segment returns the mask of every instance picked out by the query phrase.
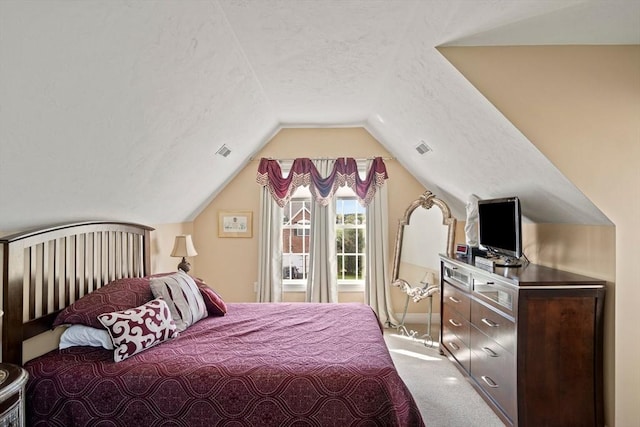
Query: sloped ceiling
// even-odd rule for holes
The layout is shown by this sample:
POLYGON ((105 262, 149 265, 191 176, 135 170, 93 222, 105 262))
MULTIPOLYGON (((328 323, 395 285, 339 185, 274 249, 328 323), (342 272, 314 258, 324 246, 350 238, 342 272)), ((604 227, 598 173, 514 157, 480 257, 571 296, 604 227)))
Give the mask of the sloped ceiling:
POLYGON ((450 0, 406 1, 384 0, 195 0, 169 1, 97 0, 91 2, 2 0, 0 8, 0 231, 15 231, 43 224, 84 219, 116 219, 155 224, 190 221, 282 126, 363 126, 420 181, 449 202, 457 216, 464 217, 464 204, 471 193, 483 198, 516 194, 522 198, 524 215, 532 221, 607 224, 609 220, 586 198, 436 50, 439 45, 526 44, 640 44, 640 1, 450 0), (421 157, 414 149, 423 140, 434 150, 421 157), (226 159, 214 154, 224 143, 233 151, 226 159), (555 199, 559 203, 537 203, 555 199))

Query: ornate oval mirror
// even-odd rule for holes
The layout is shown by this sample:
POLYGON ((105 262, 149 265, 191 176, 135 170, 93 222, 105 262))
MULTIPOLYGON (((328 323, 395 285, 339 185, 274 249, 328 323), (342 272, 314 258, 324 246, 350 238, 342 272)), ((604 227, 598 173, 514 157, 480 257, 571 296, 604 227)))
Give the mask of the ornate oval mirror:
POLYGON ((406 299, 402 319, 398 327, 398 331, 414 337, 416 332, 407 330, 404 323, 410 300, 417 302, 429 297, 427 325, 427 334, 423 335, 425 342, 432 341, 431 334, 432 295, 439 291, 440 275, 440 262, 439 255, 443 253, 453 257, 455 224, 456 220, 451 215, 450 209, 446 203, 428 190, 409 205, 399 223, 397 234, 391 283, 406 294, 406 299))

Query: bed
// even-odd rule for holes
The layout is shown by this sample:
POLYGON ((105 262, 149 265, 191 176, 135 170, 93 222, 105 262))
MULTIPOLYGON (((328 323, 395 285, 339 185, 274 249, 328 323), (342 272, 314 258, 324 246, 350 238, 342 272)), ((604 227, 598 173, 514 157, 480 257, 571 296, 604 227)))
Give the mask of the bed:
MULTIPOLYGON (((379 322, 370 307, 362 304, 256 303, 226 303, 214 292, 225 309, 214 313, 208 300, 202 316, 171 336, 178 322, 168 315, 164 319, 168 331, 161 341, 116 361, 118 352, 98 346, 79 345, 53 350, 31 360, 23 360, 21 342, 61 322, 67 325, 74 307, 87 307, 83 302, 114 294, 112 289, 127 289, 127 295, 143 305, 124 310, 115 313, 141 313, 140 307, 159 313, 167 313, 168 298, 157 298, 157 286, 175 279, 177 273, 150 276, 150 228, 128 223, 92 222, 48 228, 0 239, 3 264, 3 361, 23 365, 29 374, 26 395, 28 425, 39 426, 95 425, 248 426, 422 426, 423 422, 414 400, 396 370, 384 342, 379 322)), ((104 312, 97 317, 117 345, 111 312, 104 312)), ((203 295, 213 293, 206 285, 180 276, 180 280, 194 281, 203 295)), ((91 302, 91 310, 99 306, 91 302)))

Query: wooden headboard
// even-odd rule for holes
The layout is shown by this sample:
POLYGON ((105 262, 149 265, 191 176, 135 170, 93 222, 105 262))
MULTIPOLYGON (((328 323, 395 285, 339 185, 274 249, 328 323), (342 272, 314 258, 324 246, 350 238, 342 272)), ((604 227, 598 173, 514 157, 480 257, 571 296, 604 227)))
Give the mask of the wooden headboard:
POLYGON ((7 363, 22 364, 23 341, 50 329, 58 312, 84 295, 91 292, 116 279, 131 277, 140 277, 150 274, 150 234, 153 228, 142 225, 120 222, 93 221, 58 225, 20 233, 0 238, 0 263, 2 267, 0 305, 5 315, 0 319, 2 339, 1 360, 7 363))

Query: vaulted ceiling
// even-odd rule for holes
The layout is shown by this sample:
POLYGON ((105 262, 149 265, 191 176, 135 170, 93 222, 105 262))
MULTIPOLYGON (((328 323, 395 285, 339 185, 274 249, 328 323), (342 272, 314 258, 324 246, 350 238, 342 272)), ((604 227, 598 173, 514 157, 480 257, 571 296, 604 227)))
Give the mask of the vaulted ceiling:
POLYGON ((458 216, 464 215, 464 204, 471 193, 484 198, 517 194, 522 198, 524 214, 534 222, 609 223, 606 217, 437 51, 439 45, 640 44, 638 1, 518 0, 252 0, 150 0, 40 1, 2 0, 0 8, 0 231, 14 231, 45 223, 90 219, 120 219, 155 224, 190 221, 280 128, 291 126, 363 126, 423 184, 450 202, 458 216), (423 140, 433 151, 421 157, 414 148, 423 140), (227 159, 214 155, 223 143, 233 151, 227 159), (549 197, 564 201, 562 206, 536 202, 549 197))

